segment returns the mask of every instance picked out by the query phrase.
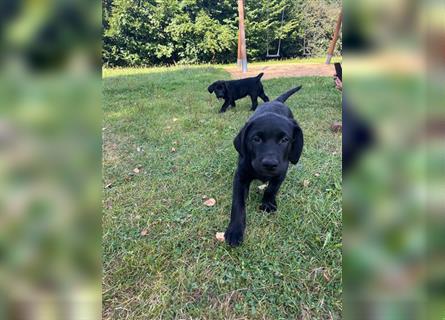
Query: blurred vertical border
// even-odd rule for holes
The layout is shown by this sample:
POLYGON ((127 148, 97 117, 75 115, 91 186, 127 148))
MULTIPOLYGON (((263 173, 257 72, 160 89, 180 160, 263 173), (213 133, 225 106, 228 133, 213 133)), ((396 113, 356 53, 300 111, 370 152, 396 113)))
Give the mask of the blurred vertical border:
MULTIPOLYGON (((101 249, 101 114, 100 101, 101 3, 97 1, 42 0, 38 1, 5 0, 0 3, 0 111, 0 317, 7 319, 95 319, 100 317, 101 249)), ((343 43, 344 95, 351 107, 372 129, 375 141, 344 176, 344 258, 343 262, 344 294, 344 319, 445 319, 445 107, 445 3, 440 0, 419 1, 397 0, 345 0, 343 43)))
MULTIPOLYGON (((343 195, 344 229, 343 239, 344 319, 445 319, 445 110, 445 2, 438 0, 423 1, 393 0, 344 0, 343 59, 344 80, 343 87, 344 97, 373 133, 373 145, 362 152, 360 158, 351 169, 344 173, 343 195)), ((344 136, 344 152, 347 147, 344 136)), ((351 124, 345 121, 344 128, 351 124)))
POLYGON ((96 319, 101 317, 101 227, 100 209, 101 205, 101 84, 100 72, 101 34, 101 3, 97 1, 40 0, 36 1, 6 0, 0 3, 0 165, 0 319, 96 319))

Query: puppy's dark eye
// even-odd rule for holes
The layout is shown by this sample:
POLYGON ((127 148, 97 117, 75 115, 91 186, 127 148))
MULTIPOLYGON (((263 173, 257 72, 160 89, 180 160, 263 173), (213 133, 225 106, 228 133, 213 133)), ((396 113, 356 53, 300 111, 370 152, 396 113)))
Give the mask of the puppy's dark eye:
POLYGON ((284 137, 280 139, 279 143, 281 144, 285 144, 289 142, 289 138, 288 137, 284 137))
POLYGON ((259 143, 263 142, 262 141, 262 139, 258 136, 254 136, 252 139, 253 142, 258 144, 259 143))

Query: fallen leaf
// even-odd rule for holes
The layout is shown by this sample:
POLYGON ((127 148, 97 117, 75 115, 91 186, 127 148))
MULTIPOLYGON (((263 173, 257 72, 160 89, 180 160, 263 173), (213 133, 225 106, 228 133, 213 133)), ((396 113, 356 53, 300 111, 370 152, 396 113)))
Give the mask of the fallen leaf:
POLYGON ((321 175, 318 173, 313 174, 317 177, 319 177, 321 175))
POLYGON ((171 119, 174 121, 172 122, 176 122, 178 119, 176 118, 171 119))
POLYGON ((148 230, 146 228, 142 230, 140 234, 142 236, 146 236, 148 234, 148 230))
POLYGON ((111 182, 107 184, 105 186, 106 190, 107 189, 112 187, 113 182, 111 182))
POLYGON ((304 180, 303 182, 303 186, 306 187, 310 186, 309 185, 309 180, 304 180))
POLYGON ((111 199, 107 199, 106 202, 105 208, 106 207, 108 209, 112 209, 112 200, 111 199))
POLYGON ((268 185, 269 184, 264 184, 259 186, 258 185, 258 189, 261 191, 263 191, 268 185))
POLYGON ((332 123, 331 127, 331 131, 336 133, 341 131, 342 129, 342 122, 336 122, 332 123))
POLYGON ((143 150, 143 148, 141 147, 137 147, 137 151, 140 152, 144 151, 143 150))
POLYGON ((207 200, 208 198, 208 196, 207 195, 203 195, 202 198, 203 200, 207 200))
POLYGON ((176 148, 172 147, 171 150, 171 152, 176 152, 176 148))
POLYGON ((328 232, 326 235, 324 243, 322 248, 324 249, 329 241, 330 241, 332 235, 331 232, 328 232))
POLYGON ((140 171, 140 169, 136 167, 136 168, 133 169, 134 174, 135 173, 139 173, 140 171))
POLYGON ((326 271, 327 272, 323 272, 322 274, 326 281, 330 281, 330 278, 328 272, 326 271))
POLYGON ((215 237, 216 237, 217 240, 221 242, 223 242, 225 240, 224 236, 224 232, 217 232, 215 237))
POLYGON ((216 204, 216 200, 212 198, 210 198, 204 201, 204 205, 211 207, 215 205, 216 204))

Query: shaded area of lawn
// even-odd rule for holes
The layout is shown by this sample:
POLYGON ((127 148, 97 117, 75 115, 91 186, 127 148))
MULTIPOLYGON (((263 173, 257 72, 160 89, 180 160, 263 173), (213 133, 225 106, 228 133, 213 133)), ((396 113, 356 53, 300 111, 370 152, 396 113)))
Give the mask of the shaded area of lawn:
POLYGON ((103 298, 105 318, 194 318, 229 319, 241 316, 272 319, 304 317, 321 319, 341 317, 341 135, 332 133, 329 129, 331 122, 341 119, 341 95, 335 89, 331 77, 291 78, 263 81, 267 96, 273 98, 295 85, 302 84, 303 89, 287 101, 305 134, 305 146, 299 165, 292 166, 277 198, 279 208, 276 214, 271 215, 258 211, 261 195, 257 188, 259 182, 252 185, 248 203, 248 223, 245 243, 234 250, 215 240, 215 233, 226 229, 230 212, 232 176, 236 167, 237 156, 232 140, 249 116, 250 99, 240 100, 236 107, 221 115, 217 113, 222 103, 206 91, 208 84, 217 79, 229 79, 229 74, 218 68, 191 68, 157 69, 155 73, 123 70, 104 71, 104 143, 103 166, 104 185, 112 185, 104 189, 103 242, 103 298), (213 207, 204 207, 202 195, 215 198, 218 203, 213 207), (139 173, 132 172, 135 167, 140 167, 139 173), (304 179, 310 183, 305 188, 304 179))

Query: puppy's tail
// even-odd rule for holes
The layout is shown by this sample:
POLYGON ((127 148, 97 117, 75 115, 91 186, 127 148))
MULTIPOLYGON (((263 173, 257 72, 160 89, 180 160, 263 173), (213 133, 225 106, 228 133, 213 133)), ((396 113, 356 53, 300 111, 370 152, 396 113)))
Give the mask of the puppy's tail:
POLYGON ((302 88, 301 84, 300 86, 293 88, 281 95, 277 98, 275 100, 283 103, 292 95, 298 91, 302 88))
POLYGON ((260 80, 261 78, 264 74, 265 73, 261 73, 256 76, 257 80, 260 80))

